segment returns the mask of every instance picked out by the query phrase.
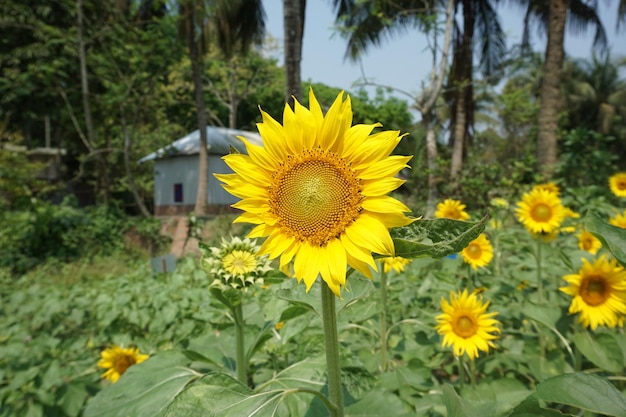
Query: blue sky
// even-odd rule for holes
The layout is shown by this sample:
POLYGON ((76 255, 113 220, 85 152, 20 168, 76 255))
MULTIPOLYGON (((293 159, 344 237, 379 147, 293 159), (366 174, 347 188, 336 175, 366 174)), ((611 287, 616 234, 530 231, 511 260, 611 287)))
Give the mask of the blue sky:
MULTIPOLYGON (((431 66, 431 61, 424 36, 415 29, 386 41, 379 47, 370 48, 360 64, 344 60, 345 42, 333 29, 334 17, 330 0, 308 0, 307 4, 302 63, 301 69, 303 82, 310 80, 349 90, 354 90, 353 86, 362 76, 362 68, 367 78, 376 83, 391 86, 415 94, 419 92, 421 83, 426 80, 431 66)), ((612 57, 626 56, 626 24, 621 33, 616 34, 615 23, 617 7, 617 0, 599 1, 600 14, 608 35, 612 57)), ((503 3, 498 10, 501 17, 501 23, 508 35, 507 47, 521 42, 523 10, 503 3)), ((282 0, 265 0, 264 5, 267 17, 267 28, 270 35, 275 37, 282 49, 283 31, 282 0)), ((594 31, 589 29, 586 34, 575 36, 566 32, 566 55, 574 57, 586 58, 591 56, 591 47, 594 31)), ((530 33, 534 50, 544 51, 546 39, 536 33, 530 33)), ((282 63, 282 51, 278 54, 282 63)))

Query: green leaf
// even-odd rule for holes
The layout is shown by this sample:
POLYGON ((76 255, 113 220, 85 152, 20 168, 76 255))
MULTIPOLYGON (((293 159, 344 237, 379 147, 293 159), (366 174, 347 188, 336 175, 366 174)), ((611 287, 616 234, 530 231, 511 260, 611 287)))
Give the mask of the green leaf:
POLYGON ((581 353, 597 366, 609 372, 618 373, 622 371, 624 364, 624 359, 620 345, 613 335, 608 333, 603 333, 595 334, 585 331, 574 333, 573 338, 574 343, 581 353))
POLYGON ((84 384, 77 382, 70 382, 66 387, 60 402, 61 406, 67 415, 71 417, 75 417, 79 415, 83 405, 88 395, 84 384))
POLYGON ((483 404, 479 403, 475 404, 461 398, 456 392, 452 386, 448 384, 444 384, 442 388, 443 392, 443 401, 446 408, 448 417, 464 417, 485 416, 490 415, 490 410, 492 410, 493 402, 489 401, 483 404))
POLYGON ((394 243, 396 256, 407 258, 429 257, 440 258, 459 252, 482 233, 489 217, 488 213, 479 222, 472 222, 448 219, 417 220, 409 226, 399 229, 394 229, 394 243))
POLYGON ((213 373, 204 377, 195 385, 182 392, 167 408, 164 417, 177 417, 181 416, 190 417, 253 417, 275 416, 285 390, 274 390, 266 392, 255 393, 246 386, 228 375, 219 373, 213 373))
POLYGON ((554 328, 561 316, 561 311, 552 307, 547 307, 531 303, 527 303, 530 305, 523 308, 523 313, 529 318, 542 324, 543 324, 549 328, 554 328))
POLYGON ((139 417, 155 417, 162 416, 165 409, 185 388, 188 384, 198 379, 202 375, 184 366, 189 361, 183 354, 173 351, 166 351, 153 356, 143 363, 133 366, 114 384, 100 391, 88 404, 84 413, 84 417, 128 416, 139 417))
POLYGON ((563 417, 564 414, 558 411, 546 409, 540 407, 536 392, 529 396, 516 407, 507 417, 563 417))
POLYGON ((344 411, 346 417, 378 417, 382 416, 389 417, 408 417, 416 415, 409 411, 400 399, 394 395, 381 389, 376 389, 365 393, 363 397, 354 403, 346 407, 344 411))
POLYGON ((599 239, 605 248, 609 250, 616 260, 624 267, 626 267, 626 230, 612 225, 603 220, 597 213, 590 213, 585 220, 587 230, 599 239))
POLYGON ((616 417, 626 417, 626 397, 619 391, 605 378, 595 375, 578 372, 569 374, 560 375, 546 380, 540 383, 537 388, 537 395, 539 399, 551 403, 556 403, 563 404, 593 412, 616 417))

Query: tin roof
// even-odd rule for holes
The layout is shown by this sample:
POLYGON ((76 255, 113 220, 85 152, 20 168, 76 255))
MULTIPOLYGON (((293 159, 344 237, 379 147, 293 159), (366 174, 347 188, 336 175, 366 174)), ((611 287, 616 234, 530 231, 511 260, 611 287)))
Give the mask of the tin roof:
MULTIPOLYGON (((245 152, 245 146, 238 136, 242 136, 251 143, 261 146, 263 145, 261 137, 259 133, 255 132, 212 126, 206 126, 207 134, 207 147, 209 154, 225 155, 229 153, 231 145, 240 152, 245 152)), ((200 131, 196 130, 166 146, 142 158, 137 162, 141 163, 162 158, 179 155, 193 155, 199 153, 200 145, 200 131)))

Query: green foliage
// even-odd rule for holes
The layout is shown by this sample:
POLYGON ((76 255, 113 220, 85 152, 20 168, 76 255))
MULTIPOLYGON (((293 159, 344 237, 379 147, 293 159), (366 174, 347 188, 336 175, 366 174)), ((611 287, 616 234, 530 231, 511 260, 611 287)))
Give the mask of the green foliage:
POLYGON ((11 269, 15 273, 22 273, 49 258, 54 258, 64 261, 85 257, 110 254, 123 248, 123 233, 128 227, 126 216, 119 210, 110 207, 98 206, 83 209, 77 208, 70 199, 66 199, 59 205, 39 201, 29 211, 10 211, 3 214, 0 229, 0 244, 4 249, 0 261, 0 267, 11 269))

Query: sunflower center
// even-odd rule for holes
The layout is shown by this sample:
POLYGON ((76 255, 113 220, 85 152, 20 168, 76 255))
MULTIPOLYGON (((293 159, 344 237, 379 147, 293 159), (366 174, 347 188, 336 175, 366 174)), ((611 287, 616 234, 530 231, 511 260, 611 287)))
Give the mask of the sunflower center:
POLYGON ((125 355, 119 357, 116 361, 114 366, 116 371, 119 375, 121 375, 131 366, 135 364, 135 360, 132 357, 125 355))
POLYGON ((482 250, 479 244, 471 243, 468 247, 466 253, 470 258, 475 259, 480 259, 482 254, 482 250))
POLYGON ((252 253, 245 251, 238 250, 234 250, 223 258, 223 265, 225 270, 230 273, 234 275, 243 275, 251 272, 255 269, 256 265, 256 258, 252 253))
POLYGON ((618 181, 617 184, 617 188, 621 191, 626 191, 626 181, 618 181))
POLYGON ((330 239, 338 237, 357 217, 361 209, 360 183, 354 172, 345 161, 333 152, 320 149, 304 150, 300 155, 291 156, 281 165, 276 174, 275 179, 269 187, 270 205, 272 212, 278 217, 278 224, 285 231, 301 241, 307 241, 312 244, 321 246, 326 244, 330 239))
POLYGON ((452 326, 454 333, 463 338, 467 338, 472 336, 476 333, 477 327, 476 323, 473 318, 467 315, 461 315, 452 326))
POLYGON ((589 237, 585 237, 582 241, 582 245, 584 250, 589 251, 593 246, 593 240, 589 237))
POLYGON ((543 203, 539 203, 533 207, 531 211, 531 215, 534 220, 538 222, 545 222, 549 221, 552 216, 552 211, 551 207, 543 203))
POLYGON ((610 288, 608 288, 606 280, 602 277, 596 276, 591 276, 584 279, 581 285, 580 294, 583 300, 587 305, 596 306, 603 304, 610 295, 610 288))

